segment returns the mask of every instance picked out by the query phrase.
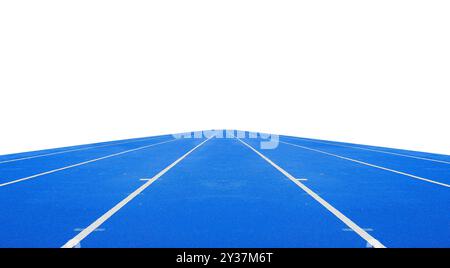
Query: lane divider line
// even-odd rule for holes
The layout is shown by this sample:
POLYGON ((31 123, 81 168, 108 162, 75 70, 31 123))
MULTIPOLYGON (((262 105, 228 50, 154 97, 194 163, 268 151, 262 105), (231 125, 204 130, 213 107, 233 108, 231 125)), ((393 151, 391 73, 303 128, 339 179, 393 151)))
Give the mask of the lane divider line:
POLYGON ((448 161, 434 159, 430 158, 414 156, 410 155, 397 153, 374 149, 366 148, 358 146, 352 146, 327 142, 313 140, 302 138, 292 138, 295 139, 299 139, 311 142, 326 144, 330 145, 343 147, 357 149, 370 151, 388 154, 399 156, 401 156, 411 158, 435 162, 447 164, 450 164, 450 162, 448 161))
POLYGON ((429 179, 411 174, 395 170, 380 166, 361 161, 354 159, 334 154, 320 150, 315 149, 304 146, 299 145, 282 141, 279 142, 282 143, 312 151, 332 156, 342 159, 357 163, 368 166, 395 173, 419 180, 420 180, 449 188, 450 188, 450 185, 440 182, 429 179))
POLYGON ((81 241, 98 228, 106 221, 133 199, 142 192, 154 182, 162 176, 172 168, 184 159, 195 150, 211 139, 213 136, 202 142, 190 150, 171 164, 157 174, 152 178, 129 195, 100 217, 92 223, 82 231, 63 245, 62 248, 72 248, 81 246, 81 241))
POLYGON ((288 178, 309 195, 318 202, 330 212, 334 215, 346 225, 354 231, 370 245, 375 248, 385 248, 385 246, 380 242, 351 220, 338 210, 309 188, 299 181, 289 173, 261 153, 245 142, 238 138, 237 138, 241 143, 250 149, 279 171, 288 178))
POLYGON ((36 155, 27 157, 12 159, 1 161, 0 160, 0 164, 13 162, 31 159, 37 158, 54 155, 67 153, 77 151, 79 151, 91 149, 105 147, 117 145, 127 144, 128 143, 139 142, 148 140, 153 139, 159 137, 154 137, 150 138, 137 141, 133 141, 123 142, 111 144, 102 145, 86 147, 61 151, 51 153, 36 155))
MULTIPOLYGON (((349 232, 353 232, 353 230, 349 228, 343 228, 342 231, 349 232)), ((374 230, 373 228, 361 228, 364 230, 368 232, 370 232, 374 230)))
POLYGON ((174 141, 178 139, 173 139, 166 141, 152 144, 132 149, 113 154, 94 159, 67 166, 36 174, 22 178, 3 183, 0 184, 0 187, 8 186, 9 185, 28 180, 32 179, 49 174, 51 174, 57 172, 87 164, 98 161, 113 157, 143 149, 154 146, 174 141))

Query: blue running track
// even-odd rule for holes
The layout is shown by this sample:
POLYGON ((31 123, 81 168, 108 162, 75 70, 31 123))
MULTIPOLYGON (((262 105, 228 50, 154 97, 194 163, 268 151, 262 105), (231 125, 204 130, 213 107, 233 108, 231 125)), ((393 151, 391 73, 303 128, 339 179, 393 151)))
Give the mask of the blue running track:
POLYGON ((261 149, 260 145, 266 137, 224 138, 212 137, 175 139, 172 135, 150 137, 69 147, 0 156, 0 247, 204 247, 247 247, 251 248, 298 247, 450 247, 450 156, 338 142, 281 136, 279 145, 273 149, 261 149))

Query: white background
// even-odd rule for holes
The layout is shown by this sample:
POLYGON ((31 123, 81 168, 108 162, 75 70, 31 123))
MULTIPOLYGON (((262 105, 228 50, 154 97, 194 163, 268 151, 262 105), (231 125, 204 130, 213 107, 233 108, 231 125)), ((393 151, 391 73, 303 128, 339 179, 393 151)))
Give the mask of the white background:
POLYGON ((450 154, 449 100, 450 76, 450 1, 438 1, 255 1, 169 1, 17 1, 0 2, 0 154, 44 148, 203 129, 223 128, 248 130, 412 149, 450 154))

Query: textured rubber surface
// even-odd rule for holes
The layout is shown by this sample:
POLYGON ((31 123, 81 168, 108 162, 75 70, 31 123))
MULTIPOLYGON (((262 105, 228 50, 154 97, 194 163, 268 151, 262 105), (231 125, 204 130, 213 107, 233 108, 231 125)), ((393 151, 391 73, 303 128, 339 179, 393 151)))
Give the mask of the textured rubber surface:
MULTIPOLYGON (((366 241, 288 178, 236 139, 212 138, 174 166, 110 218, 81 242, 81 247, 366 247, 366 241)), ((291 174, 367 232, 388 247, 450 247, 450 188, 389 171, 393 170, 422 177, 445 184, 450 182, 450 156, 384 148, 281 136, 279 146, 272 150, 259 150, 261 140, 249 138, 241 139, 291 174), (385 170, 345 159, 346 158, 390 169, 385 170)), ((0 184, 100 158, 100 160, 46 174, 0 187, 0 247, 60 247, 146 182, 140 179, 149 179, 206 139, 174 139, 171 135, 79 146, 12 155, 0 156, 0 184)))

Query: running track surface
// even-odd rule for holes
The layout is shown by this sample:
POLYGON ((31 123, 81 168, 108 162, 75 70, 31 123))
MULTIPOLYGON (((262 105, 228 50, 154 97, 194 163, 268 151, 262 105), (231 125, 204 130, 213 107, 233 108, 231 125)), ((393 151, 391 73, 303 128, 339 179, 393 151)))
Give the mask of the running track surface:
POLYGON ((0 247, 243 247, 450 247, 450 156, 328 141, 281 136, 277 149, 264 150, 259 147, 263 138, 204 138, 176 139, 171 135, 153 137, 77 146, 0 156, 0 247))

